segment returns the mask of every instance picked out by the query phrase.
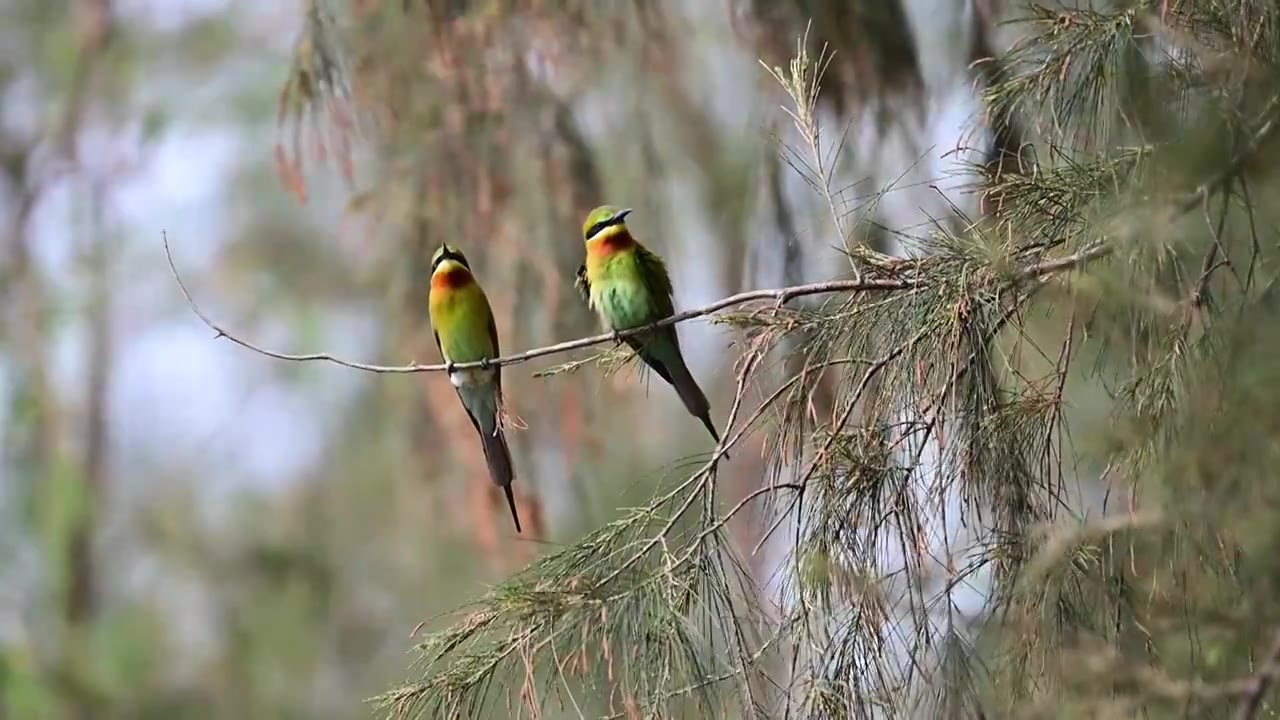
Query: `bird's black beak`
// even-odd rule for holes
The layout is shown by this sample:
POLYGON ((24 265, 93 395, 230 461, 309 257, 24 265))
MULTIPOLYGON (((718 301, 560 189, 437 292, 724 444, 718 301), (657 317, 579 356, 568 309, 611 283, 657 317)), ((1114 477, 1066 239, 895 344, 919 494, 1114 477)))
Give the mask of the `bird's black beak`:
POLYGON ((469 264, 464 256, 459 252, 455 251, 452 247, 445 245, 443 251, 437 257, 432 267, 433 273, 437 266, 447 259, 456 261, 469 269, 469 264))
POLYGON ((626 216, 633 212, 631 208, 620 210, 612 219, 612 222, 616 223, 620 223, 624 220, 626 216))

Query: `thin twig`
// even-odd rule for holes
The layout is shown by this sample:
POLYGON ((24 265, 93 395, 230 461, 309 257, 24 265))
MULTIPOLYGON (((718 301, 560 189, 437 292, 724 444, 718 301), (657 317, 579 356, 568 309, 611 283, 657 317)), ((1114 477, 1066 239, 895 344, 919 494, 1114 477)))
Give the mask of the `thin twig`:
POLYGON ((736 444, 747 432, 751 424, 751 419, 732 437, 728 437, 728 429, 733 427, 745 396, 746 381, 757 365, 761 356, 756 354, 742 368, 738 385, 739 389, 730 408, 725 425, 726 431, 725 439, 719 444, 708 461, 668 497, 693 484, 697 486, 680 507, 675 511, 661 530, 642 545, 641 549, 632 555, 617 568, 595 584, 597 588, 607 585, 643 558, 669 534, 679 520, 691 507, 702 492, 711 492, 714 488, 708 487, 721 459, 727 455, 728 450, 736 444))
MULTIPOLYGON (((536 358, 603 344, 676 324, 750 302, 770 300, 780 305, 795 298, 813 295, 869 291, 901 290, 916 287, 924 283, 916 279, 903 277, 896 279, 862 280, 840 280, 744 292, 727 297, 702 307, 677 313, 652 324, 621 331, 600 334, 554 344, 495 359, 453 364, 454 370, 519 364, 536 358)), ((446 371, 450 366, 443 364, 421 364, 416 362, 403 366, 386 366, 346 360, 327 352, 300 354, 281 353, 263 348, 234 335, 214 321, 200 309, 178 273, 171 254, 166 233, 162 233, 169 266, 192 311, 220 338, 225 338, 240 346, 271 358, 296 362, 324 361, 368 372, 391 374, 446 371)))
MULTIPOLYGON (((922 278, 900 277, 891 279, 839 280, 744 292, 723 298, 708 305, 678 313, 651 324, 614 333, 604 333, 549 345, 489 360, 454 364, 454 370, 514 365, 538 358, 607 343, 712 314, 754 301, 773 301, 778 307, 795 298, 823 294, 850 293, 866 291, 892 291, 919 288, 930 284, 922 278)), ((297 362, 323 361, 354 369, 381 374, 398 374, 447 371, 449 365, 413 363, 401 366, 388 366, 347 360, 327 352, 296 354, 283 353, 267 349, 236 336, 209 317, 198 305, 178 272, 171 253, 166 233, 162 233, 166 257, 173 276, 194 314, 215 333, 215 338, 224 338, 253 352, 276 359, 297 362)), ((1039 277, 1071 269, 1112 252, 1109 246, 1098 244, 1074 254, 1025 267, 1019 274, 1023 278, 1039 277)))
POLYGON ((863 374, 859 382, 852 392, 843 412, 831 429, 829 436, 805 470, 797 484, 800 488, 794 499, 778 516, 753 547, 750 554, 754 557, 781 526, 791 511, 803 496, 809 482, 819 466, 825 459, 851 417, 854 410, 872 380, 888 365, 923 339, 932 328, 927 326, 914 336, 871 364, 863 374))
POLYGON ((1114 247, 1111 243, 1100 242, 1089 246, 1073 254, 1035 264, 1023 269, 1019 274, 1021 278, 1028 279, 1039 278, 1059 272, 1078 268, 1092 260, 1105 257, 1113 253, 1114 247))
POLYGON ((1258 116, 1263 120, 1246 143, 1222 171, 1187 195, 1175 209, 1181 213, 1189 212, 1197 207, 1213 192, 1236 177, 1256 151, 1264 144, 1277 129, 1277 110, 1280 110, 1280 95, 1276 95, 1269 100, 1258 116))

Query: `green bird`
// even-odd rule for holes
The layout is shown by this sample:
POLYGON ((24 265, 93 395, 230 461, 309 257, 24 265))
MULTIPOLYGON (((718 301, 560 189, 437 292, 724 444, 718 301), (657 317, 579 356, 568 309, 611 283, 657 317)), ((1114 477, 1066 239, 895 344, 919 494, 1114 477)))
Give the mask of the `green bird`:
POLYGON ((514 479, 513 464, 501 423, 502 407, 501 366, 454 369, 454 364, 491 360, 500 356, 499 345, 493 314, 485 293, 475 279, 466 258, 460 250, 445 244, 433 254, 429 302, 429 314, 435 340, 447 366, 447 374, 480 439, 492 482, 503 489, 518 533, 521 528, 511 486, 514 479))
MULTIPOLYGON (((663 261, 633 238, 624 221, 633 210, 603 205, 590 212, 583 227, 587 259, 577 272, 576 285, 590 307, 598 314, 606 328, 617 332, 650 324, 674 315, 672 284, 663 261)), ((719 444, 720 437, 711 420, 709 402, 687 367, 681 351, 675 326, 668 326, 620 339, 637 353, 640 359, 675 389, 689 413, 700 420, 719 444)))

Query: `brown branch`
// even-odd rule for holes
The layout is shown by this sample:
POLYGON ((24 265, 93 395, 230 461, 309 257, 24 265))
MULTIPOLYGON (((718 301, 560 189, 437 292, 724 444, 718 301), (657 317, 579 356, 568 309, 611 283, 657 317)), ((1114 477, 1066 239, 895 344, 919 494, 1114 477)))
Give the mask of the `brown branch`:
POLYGON ((1115 247, 1109 243, 1100 242, 1089 246, 1073 254, 1035 264, 1023 269, 1019 274, 1020 278, 1026 280, 1040 278, 1060 272, 1078 268, 1095 259, 1099 259, 1111 255, 1115 247))
POLYGON ((1280 672, 1280 631, 1276 631, 1266 657, 1257 672, 1245 681, 1247 688, 1242 701, 1233 716, 1234 720, 1249 720, 1255 716, 1267 691, 1272 683, 1280 672))
MULTIPOLYGON (((678 313, 655 323, 618 332, 605 333, 553 344, 490 360, 454 364, 452 369, 505 366, 522 363, 536 358, 618 341, 624 338, 712 314, 754 301, 772 301, 779 306, 795 298, 814 295, 871 291, 892 291, 927 287, 930 282, 909 276, 889 279, 839 280, 744 292, 729 296, 707 305, 678 313)), ((327 352, 300 354, 281 353, 261 347, 232 334, 201 310, 183 281, 173 260, 166 233, 162 235, 169 267, 189 306, 201 321, 216 333, 216 338, 224 338, 253 352, 276 359, 297 362, 324 361, 350 368, 374 373, 393 374, 446 371, 450 367, 445 364, 423 364, 415 362, 405 366, 387 366, 346 360, 327 352)), ((1111 252, 1109 245, 1097 244, 1074 254, 1025 267, 1018 274, 1019 279, 1037 278, 1075 268, 1111 252)))

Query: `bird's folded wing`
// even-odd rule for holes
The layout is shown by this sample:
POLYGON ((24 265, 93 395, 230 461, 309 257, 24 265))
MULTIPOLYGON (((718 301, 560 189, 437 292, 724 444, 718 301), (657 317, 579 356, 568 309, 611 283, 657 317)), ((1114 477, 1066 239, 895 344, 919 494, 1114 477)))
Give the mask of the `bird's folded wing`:
POLYGON ((575 286, 585 301, 590 305, 590 286, 585 265, 581 265, 577 272, 575 279, 575 286))
POLYGON ((674 314, 673 297, 673 290, 667 270, 662 260, 656 255, 643 246, 637 246, 636 259, 638 274, 648 290, 658 317, 667 317, 674 314))

